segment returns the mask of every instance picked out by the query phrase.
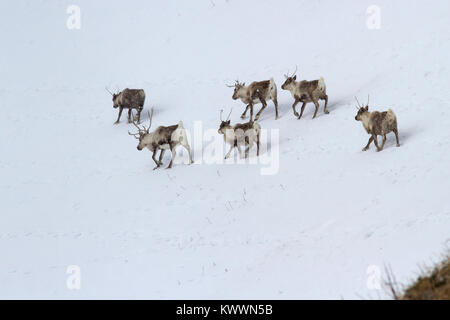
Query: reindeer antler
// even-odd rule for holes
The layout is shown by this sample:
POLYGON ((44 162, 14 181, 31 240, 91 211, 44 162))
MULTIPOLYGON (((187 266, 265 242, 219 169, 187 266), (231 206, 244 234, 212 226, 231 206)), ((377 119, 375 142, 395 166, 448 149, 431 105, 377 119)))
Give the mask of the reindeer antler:
POLYGON ((359 101, 355 95, 355 97, 356 101, 358 105, 358 109, 357 107, 358 110, 362 108, 359 102, 359 101))
POLYGON ((151 115, 149 111, 148 113, 149 117, 149 126, 147 130, 146 130, 148 134, 151 127, 152 123, 153 112, 154 110, 152 107, 151 111, 151 115))
POLYGON ((144 129, 145 132, 148 133, 149 133, 149 131, 151 127, 152 123, 153 109, 152 107, 151 111, 151 115, 149 111, 148 113, 149 119, 149 127, 147 128, 143 125, 142 125, 144 129))
POLYGON ((139 133, 132 133, 129 131, 128 130, 128 134, 135 137, 137 139, 139 139, 139 133))
POLYGON ((226 121, 228 121, 231 115, 233 109, 232 107, 226 121))
POLYGON ((141 135, 143 130, 137 125, 134 119, 133 118, 132 123, 138 130, 138 132, 136 133, 132 133, 129 131, 128 130, 128 134, 133 136, 137 139, 139 139, 140 135, 141 135))
MULTIPOLYGON (((220 112, 220 121, 223 121, 222 117, 223 111, 223 109, 221 109, 220 112)), ((228 121, 231 115, 233 108, 231 108, 231 110, 226 120, 224 121, 228 121)))
POLYGON ((241 85, 241 84, 238 79, 236 81, 235 79, 235 84, 231 85, 226 84, 227 87, 232 87, 230 88, 235 87, 241 85))
POLYGON ((132 124, 138 129, 138 133, 132 133, 128 131, 129 135, 132 135, 136 137, 137 139, 137 135, 139 135, 149 133, 149 131, 151 127, 152 124, 153 108, 152 109, 151 115, 148 111, 150 121, 149 126, 147 129, 144 125, 142 125, 142 129, 135 121, 136 120, 132 120, 132 124))
POLYGON ((139 132, 143 131, 143 129, 141 129, 137 123, 136 123, 134 119, 133 118, 132 123, 136 128, 137 128, 139 132))
POLYGON ((109 92, 113 97, 114 94, 105 86, 106 91, 109 92))
POLYGON ((292 75, 289 75, 289 69, 287 73, 287 74, 284 75, 286 79, 292 77, 296 74, 297 70, 297 66, 298 68, 297 64, 295 70, 292 75))
MULTIPOLYGON (((358 105, 357 109, 359 110, 360 109, 364 107, 365 106, 362 106, 359 102, 358 98, 355 96, 355 99, 358 105)), ((366 106, 368 107, 370 100, 370 95, 368 95, 368 98, 366 106)))

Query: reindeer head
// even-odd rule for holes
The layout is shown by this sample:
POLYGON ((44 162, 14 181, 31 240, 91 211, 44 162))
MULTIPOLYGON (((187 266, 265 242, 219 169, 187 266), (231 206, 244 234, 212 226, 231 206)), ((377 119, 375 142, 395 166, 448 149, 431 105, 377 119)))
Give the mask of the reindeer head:
POLYGON ((146 139, 145 138, 150 134, 149 130, 150 130, 152 123, 153 109, 152 107, 151 114, 149 112, 149 119, 150 123, 148 128, 147 128, 143 125, 142 124, 142 128, 133 120, 132 122, 134 126, 138 129, 138 133, 132 133, 128 131, 128 134, 133 136, 140 141, 137 147, 137 149, 140 151, 146 147, 147 147, 146 139))
POLYGON ((280 87, 284 90, 290 90, 290 89, 295 82, 297 78, 296 79, 297 65, 296 68, 293 74, 291 75, 290 76, 288 71, 288 73, 284 75, 286 79, 282 86, 280 87))
POLYGON ((231 114, 232 110, 231 109, 229 116, 228 114, 227 120, 224 121, 222 118, 223 109, 222 111, 221 109, 220 114, 220 119, 221 123, 219 127, 218 132, 220 134, 225 134, 225 131, 231 127, 229 118, 231 114))
POLYGON ((119 100, 118 98, 120 94, 120 92, 117 88, 117 93, 113 93, 106 87, 104 88, 111 94, 113 103, 113 108, 115 108, 119 107, 119 100))
POLYGON ((356 96, 355 98, 358 105, 359 106, 355 108, 358 110, 356 117, 355 115, 355 120, 358 121, 362 121, 362 117, 367 111, 368 113, 369 107, 369 97, 368 95, 368 100, 366 105, 365 106, 361 106, 356 96))
POLYGON ((240 98, 241 96, 241 90, 245 87, 245 83, 241 83, 237 80, 236 80, 234 85, 226 85, 229 87, 234 87, 234 92, 232 98, 234 100, 236 100, 240 98))
POLYGON ((113 99, 112 97, 113 104, 113 108, 117 108, 119 106, 119 102, 118 99, 119 93, 115 94, 113 94, 113 99))

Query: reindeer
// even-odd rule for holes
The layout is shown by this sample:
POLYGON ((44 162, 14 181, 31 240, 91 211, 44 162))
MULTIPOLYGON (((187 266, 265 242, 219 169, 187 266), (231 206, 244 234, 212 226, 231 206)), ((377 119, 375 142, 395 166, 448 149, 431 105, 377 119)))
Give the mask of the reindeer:
POLYGON ((224 135, 224 141, 231 145, 230 149, 226 155, 225 159, 229 158, 231 152, 236 146, 242 159, 242 153, 241 146, 245 146, 245 158, 248 158, 250 148, 256 141, 257 149, 257 156, 259 156, 260 142, 260 133, 261 129, 260 125, 256 122, 251 121, 243 124, 236 124, 233 126, 231 126, 229 118, 231 114, 231 110, 227 118, 224 122, 222 119, 222 114, 223 110, 221 110, 220 115, 220 119, 221 123, 217 133, 224 135))
POLYGON ((133 119, 132 124, 138 129, 138 133, 132 133, 128 130, 128 134, 133 136, 140 141, 137 148, 140 151, 146 147, 153 152, 152 159, 156 163, 156 167, 152 170, 158 169, 162 164, 162 161, 165 150, 170 149, 171 153, 171 160, 169 166, 166 168, 171 168, 176 154, 175 148, 179 145, 182 145, 188 152, 190 164, 194 163, 191 156, 190 147, 187 138, 185 129, 181 120, 177 125, 167 126, 160 126, 152 132, 149 131, 152 125, 153 107, 151 114, 149 113, 150 123, 148 129, 144 126, 140 127, 133 119), (160 149, 159 161, 154 158, 160 149))
POLYGON ((242 119, 244 119, 249 108, 250 110, 250 121, 253 121, 253 105, 256 104, 261 103, 262 107, 255 117, 255 121, 258 120, 262 112, 267 106, 267 100, 272 100, 275 106, 276 115, 275 119, 278 119, 278 112, 277 91, 277 87, 272 77, 270 80, 268 80, 257 82, 252 82, 250 85, 246 86, 245 83, 240 83, 237 79, 234 85, 226 85, 229 87, 234 87, 233 100, 241 99, 243 103, 247 104, 246 108, 244 112, 241 116, 242 119))
POLYGON ((318 80, 308 81, 304 80, 302 81, 296 82, 296 76, 297 68, 291 76, 288 74, 284 75, 286 79, 284 83, 281 87, 284 90, 290 91, 295 101, 292 107, 295 115, 299 119, 302 117, 306 104, 310 102, 313 102, 315 106, 315 111, 313 116, 313 120, 317 115, 319 105, 318 100, 325 100, 324 113, 329 115, 329 111, 327 110, 328 98, 326 91, 326 86, 323 78, 322 77, 318 80), (303 102, 301 109, 300 116, 296 110, 296 106, 299 102, 303 102))
POLYGON ((128 123, 132 123, 131 117, 133 108, 137 110, 137 119, 138 125, 140 122, 140 116, 143 109, 144 104, 145 100, 145 93, 143 89, 129 89, 127 88, 120 92, 114 93, 110 92, 107 87, 106 89, 112 96, 113 105, 114 109, 119 107, 119 112, 117 120, 114 124, 118 124, 120 120, 121 115, 124 108, 128 108, 128 123))
POLYGON ((363 151, 368 150, 371 143, 374 142, 378 152, 383 150, 386 140, 386 135, 393 131, 396 137, 397 147, 400 146, 398 134, 397 121, 396 115, 394 113, 390 108, 388 111, 382 112, 374 111, 369 113, 369 96, 366 106, 364 107, 360 105, 358 100, 355 96, 356 101, 358 105, 358 112, 354 119, 357 121, 361 121, 367 133, 371 135, 367 144, 363 149, 363 151), (381 147, 380 148, 378 144, 377 135, 381 135, 383 139, 381 147))

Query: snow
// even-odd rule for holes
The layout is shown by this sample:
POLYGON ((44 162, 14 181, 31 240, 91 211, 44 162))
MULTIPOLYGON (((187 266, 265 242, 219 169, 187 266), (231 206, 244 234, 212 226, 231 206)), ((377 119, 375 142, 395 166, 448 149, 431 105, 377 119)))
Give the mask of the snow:
MULTIPOLYGON (((368 268, 390 266, 399 282, 406 283, 413 278, 421 264, 434 261, 449 243, 450 218, 449 179, 450 142, 449 63, 449 1, 377 1, 381 15, 380 30, 370 30, 366 24, 369 1, 188 1, 51 1, 21 0, 1 3, 0 95, 3 115, 0 119, 0 202, 0 298, 48 298, 245 299, 349 299, 386 297, 383 291, 368 288, 368 268), (220 108, 226 113, 233 107, 232 122, 238 122, 245 106, 231 99, 232 89, 225 87, 236 79, 247 82, 272 78, 277 82, 280 119, 276 120, 272 101, 259 120, 269 137, 274 136, 261 156, 265 163, 241 164, 231 161, 210 163, 202 154, 214 140, 223 141, 217 132, 220 108), (134 127, 126 123, 125 111, 119 125, 112 125, 118 115, 105 88, 144 88, 147 95, 145 111, 154 106, 153 126, 174 124, 182 120, 190 135, 196 165, 182 164, 188 157, 181 152, 173 169, 154 170, 150 151, 136 151, 137 141, 126 133, 134 127), (360 122, 355 121, 355 94, 363 102, 370 93, 371 110, 393 109, 398 118, 401 147, 396 149, 394 135, 389 135, 384 152, 361 151, 369 139, 360 122), (313 80, 323 76, 327 85, 330 115, 324 115, 322 101, 317 119, 312 119, 314 106, 308 103, 302 120, 293 117, 291 93, 281 90, 283 74, 297 66, 299 78, 313 80), (81 30, 68 30, 66 8, 73 3, 81 8, 81 30), (81 289, 69 290, 67 268, 73 264, 81 269, 81 289), (194 139, 197 124, 202 126, 203 139, 194 139), (261 173, 273 164, 276 172, 261 173)), ((168 165, 170 152, 165 152, 164 165, 168 165)))

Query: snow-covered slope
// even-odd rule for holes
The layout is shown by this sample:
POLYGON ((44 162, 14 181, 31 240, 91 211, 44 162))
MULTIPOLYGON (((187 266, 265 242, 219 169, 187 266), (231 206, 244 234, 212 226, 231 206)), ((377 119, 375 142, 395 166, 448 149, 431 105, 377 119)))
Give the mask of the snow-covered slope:
POLYGON ((267 298, 272 299, 381 297, 382 291, 368 289, 368 267, 390 265, 401 283, 410 279, 421 264, 436 257, 449 242, 450 218, 450 146, 449 39, 449 1, 377 1, 381 14, 380 30, 367 29, 367 10, 372 1, 141 1, 21 1, 1 1, 0 97, 2 114, 0 118, 0 203, 0 298, 267 298), (275 122, 272 102, 261 117, 261 126, 279 134, 263 155, 275 155, 279 165, 274 175, 261 175, 264 164, 205 163, 201 150, 211 144, 206 132, 217 132, 220 108, 233 109, 232 122, 240 121, 243 103, 231 100, 232 90, 224 85, 237 78, 247 82, 273 77, 277 83, 281 118, 275 122), (175 124, 181 119, 191 135, 196 164, 189 167, 179 162, 172 170, 152 170, 154 164, 148 151, 138 152, 124 113, 121 124, 113 126, 117 113, 104 87, 143 87, 147 94, 146 109, 155 108, 153 126, 175 124), (364 101, 370 93, 371 109, 393 109, 398 117, 401 147, 396 149, 393 136, 389 136, 384 152, 361 151, 368 138, 360 123, 355 121, 354 95, 364 101), (330 115, 323 115, 322 105, 317 119, 312 120, 313 106, 308 105, 303 119, 297 120, 292 113, 290 94, 280 88, 286 72, 297 65, 299 79, 326 78, 330 115), (66 29, 67 7, 73 3, 81 8, 81 30, 66 29), (68 265, 81 267, 81 290, 69 290, 66 286, 68 265), (193 141, 196 121, 201 121, 205 140, 193 141))

